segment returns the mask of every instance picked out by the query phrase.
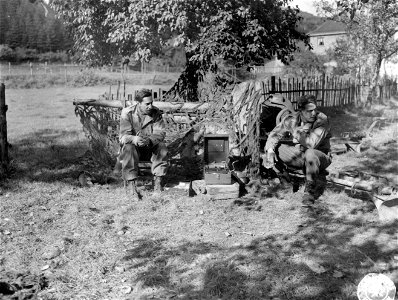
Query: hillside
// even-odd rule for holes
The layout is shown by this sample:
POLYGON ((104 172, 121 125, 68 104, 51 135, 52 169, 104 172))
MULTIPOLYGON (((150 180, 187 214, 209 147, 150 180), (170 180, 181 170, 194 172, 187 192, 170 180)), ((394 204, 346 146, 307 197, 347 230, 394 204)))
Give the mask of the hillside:
POLYGON ((302 17, 302 19, 298 28, 299 31, 302 32, 307 33, 315 29, 321 24, 323 23, 325 19, 324 18, 313 15, 313 14, 302 11, 298 14, 302 17))

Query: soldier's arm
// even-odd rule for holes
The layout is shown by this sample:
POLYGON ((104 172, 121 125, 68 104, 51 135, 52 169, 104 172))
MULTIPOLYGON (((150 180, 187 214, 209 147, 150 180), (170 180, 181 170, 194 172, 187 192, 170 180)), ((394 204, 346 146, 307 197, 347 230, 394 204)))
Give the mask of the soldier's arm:
POLYGON ((289 128, 290 129, 293 117, 288 115, 287 117, 286 117, 278 124, 275 127, 270 133, 267 139, 266 143, 265 148, 264 147, 265 152, 270 151, 274 151, 278 143, 285 137, 287 132, 290 132, 289 128))
POLYGON ((119 140, 121 144, 131 143, 136 144, 136 140, 137 138, 134 131, 130 118, 130 113, 131 109, 127 108, 124 108, 121 113, 120 121, 119 136, 119 140))
POLYGON ((307 148, 309 148, 316 149, 321 142, 323 141, 330 131, 330 125, 327 116, 322 114, 319 119, 315 122, 313 129, 309 131, 303 131, 299 133, 299 135, 298 140, 301 145, 307 148))
POLYGON ((155 117, 152 134, 148 137, 151 141, 153 145, 156 145, 163 141, 164 141, 166 133, 166 129, 164 121, 160 112, 158 112, 155 117))

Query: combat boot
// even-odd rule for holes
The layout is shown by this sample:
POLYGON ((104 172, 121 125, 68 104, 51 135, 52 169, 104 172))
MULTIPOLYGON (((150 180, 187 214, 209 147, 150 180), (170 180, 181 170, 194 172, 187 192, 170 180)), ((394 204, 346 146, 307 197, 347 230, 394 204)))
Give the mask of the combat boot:
POLYGON ((314 205, 316 198, 316 189, 315 182, 313 181, 306 181, 304 193, 302 200, 302 206, 305 207, 311 207, 314 205))
POLYGON ((329 174, 328 171, 324 170, 325 171, 320 172, 317 177, 315 181, 316 182, 315 195, 316 199, 320 197, 324 192, 326 188, 327 184, 327 177, 325 177, 329 174))
POLYGON ((141 200, 142 197, 137 187, 136 180, 134 179, 135 180, 131 180, 127 181, 126 188, 127 193, 128 193, 134 198, 138 198, 136 199, 141 200))
POLYGON ((154 181, 154 191, 155 193, 159 193, 163 191, 163 177, 161 176, 155 176, 154 181))

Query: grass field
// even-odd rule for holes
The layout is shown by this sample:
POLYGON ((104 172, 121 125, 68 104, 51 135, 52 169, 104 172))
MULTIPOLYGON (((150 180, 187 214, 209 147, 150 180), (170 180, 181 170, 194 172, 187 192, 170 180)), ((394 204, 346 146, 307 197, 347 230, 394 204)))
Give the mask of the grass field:
POLYGON ((29 64, 13 65, 9 70, 8 65, 0 64, 0 81, 5 83, 8 88, 15 89, 28 89, 56 87, 68 87, 72 88, 81 87, 107 85, 116 85, 120 82, 125 82, 129 85, 163 85, 171 86, 178 78, 181 72, 149 72, 143 73, 135 71, 130 71, 121 73, 120 69, 113 72, 105 69, 87 68, 82 66, 74 65, 62 66, 64 65, 49 65, 46 68, 44 64, 35 64, 31 71, 29 64))
MULTIPOLYGON (((94 162, 84 155, 89 147, 72 106, 72 98, 94 98, 108 90, 108 86, 86 88, 61 88, 18 90, 6 90, 6 96, 9 109, 7 116, 9 140, 11 144, 12 176, 2 183, 0 201, 0 281, 12 283, 23 275, 32 274, 31 281, 39 282, 39 277, 48 280, 39 293, 39 299, 333 299, 356 299, 356 286, 367 273, 373 272, 387 274, 397 285, 398 281, 398 243, 397 224, 380 223, 373 203, 352 197, 332 187, 319 199, 321 213, 314 221, 300 215, 300 199, 304 191, 293 193, 290 188, 269 187, 265 197, 244 197, 240 202, 229 200, 213 201, 205 196, 188 197, 185 191, 170 187, 158 198, 145 191, 144 201, 132 201, 125 192, 120 181, 81 187, 77 178, 81 172, 95 168, 94 162)), ((331 169, 354 167, 393 177, 398 174, 397 155, 397 125, 375 128, 375 139, 370 142, 368 150, 360 154, 351 152, 335 157, 331 169)), ((363 131, 371 124, 373 113, 356 110, 329 110, 336 134, 347 131, 363 131)), ((379 112, 388 107, 377 107, 379 112)))

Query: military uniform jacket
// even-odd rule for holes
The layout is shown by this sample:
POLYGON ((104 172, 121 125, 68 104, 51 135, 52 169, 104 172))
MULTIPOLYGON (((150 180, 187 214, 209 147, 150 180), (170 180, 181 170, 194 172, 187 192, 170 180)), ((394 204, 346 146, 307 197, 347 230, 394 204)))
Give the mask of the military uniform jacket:
POLYGON ((157 145, 164 140, 166 134, 164 122, 162 118, 162 114, 158 108, 154 107, 153 108, 150 114, 146 115, 140 113, 139 109, 137 104, 124 108, 121 113, 120 122, 120 131, 119 138, 121 142, 123 136, 138 136, 145 137, 150 139, 153 145, 157 145))
POLYGON ((331 134, 329 121, 327 116, 319 111, 314 122, 304 122, 301 117, 300 113, 296 112, 288 115, 272 130, 268 137, 265 147, 265 151, 270 149, 275 150, 276 147, 283 139, 290 138, 295 142, 300 144, 304 150, 310 148, 319 150, 326 154, 330 153, 330 142, 331 134))

